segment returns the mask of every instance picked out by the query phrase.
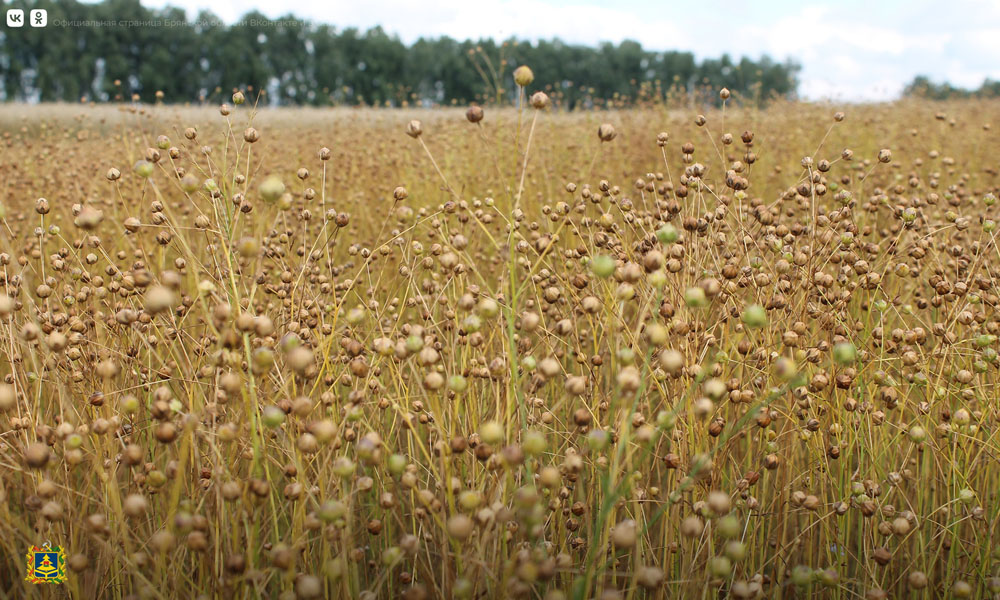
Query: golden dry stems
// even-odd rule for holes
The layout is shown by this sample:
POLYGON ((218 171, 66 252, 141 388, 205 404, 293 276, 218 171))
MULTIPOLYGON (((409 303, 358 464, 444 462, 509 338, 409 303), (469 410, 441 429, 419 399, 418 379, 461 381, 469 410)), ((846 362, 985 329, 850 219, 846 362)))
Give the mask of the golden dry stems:
POLYGON ((48 538, 67 547, 71 597, 668 597, 710 594, 746 598, 819 592, 831 598, 997 594, 998 465, 996 225, 1000 162, 988 123, 1000 116, 1000 105, 984 101, 836 107, 778 103, 759 111, 720 91, 720 108, 695 115, 660 104, 600 112, 539 112, 559 102, 534 90, 520 71, 533 122, 522 144, 521 111, 493 107, 430 111, 260 110, 235 95, 225 110, 167 107, 0 107, 0 142, 12 160, 0 163, 0 446, 0 530, 7 585, 20 586, 25 548, 48 538))

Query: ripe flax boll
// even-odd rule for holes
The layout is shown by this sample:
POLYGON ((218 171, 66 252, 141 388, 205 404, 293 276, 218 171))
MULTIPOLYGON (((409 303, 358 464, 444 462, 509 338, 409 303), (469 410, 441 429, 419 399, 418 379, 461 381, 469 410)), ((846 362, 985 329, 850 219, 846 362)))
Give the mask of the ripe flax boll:
POLYGON ((466 114, 466 118, 469 122, 474 123, 479 123, 484 117, 484 111, 482 107, 477 105, 473 105, 467 109, 466 114))
POLYGON ((407 135, 415 139, 422 135, 423 131, 423 127, 422 123, 418 120, 412 120, 408 122, 405 130, 407 135))
POLYGON ((532 107, 538 110, 544 109, 548 107, 550 103, 550 98, 545 92, 539 91, 533 94, 530 99, 530 103, 532 107))

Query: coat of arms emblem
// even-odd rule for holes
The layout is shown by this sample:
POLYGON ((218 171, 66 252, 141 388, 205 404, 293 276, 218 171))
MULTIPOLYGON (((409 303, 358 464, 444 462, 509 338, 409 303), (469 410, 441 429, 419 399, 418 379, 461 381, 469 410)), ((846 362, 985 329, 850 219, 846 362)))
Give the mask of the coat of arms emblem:
POLYGON ((27 553, 26 575, 25 580, 34 584, 52 583, 59 584, 66 581, 65 555, 60 546, 52 546, 47 542, 41 546, 32 546, 27 553))

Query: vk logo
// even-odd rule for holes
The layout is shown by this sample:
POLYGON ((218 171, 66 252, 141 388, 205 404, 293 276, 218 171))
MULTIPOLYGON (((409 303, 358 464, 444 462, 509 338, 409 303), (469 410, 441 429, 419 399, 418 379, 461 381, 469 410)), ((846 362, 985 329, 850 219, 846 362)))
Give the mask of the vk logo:
POLYGON ((16 28, 19 27, 23 27, 24 23, 24 11, 21 9, 8 9, 6 13, 6 18, 7 26, 16 28))

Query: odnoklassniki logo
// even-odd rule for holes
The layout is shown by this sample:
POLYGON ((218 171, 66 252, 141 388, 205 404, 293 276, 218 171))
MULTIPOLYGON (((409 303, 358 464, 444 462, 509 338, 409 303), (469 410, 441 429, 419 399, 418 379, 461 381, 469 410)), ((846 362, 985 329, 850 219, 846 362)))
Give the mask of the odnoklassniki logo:
POLYGON ((65 555, 60 546, 52 546, 47 542, 41 546, 32 546, 27 553, 26 575, 25 580, 34 584, 41 584, 45 583, 60 584, 66 581, 65 555))

